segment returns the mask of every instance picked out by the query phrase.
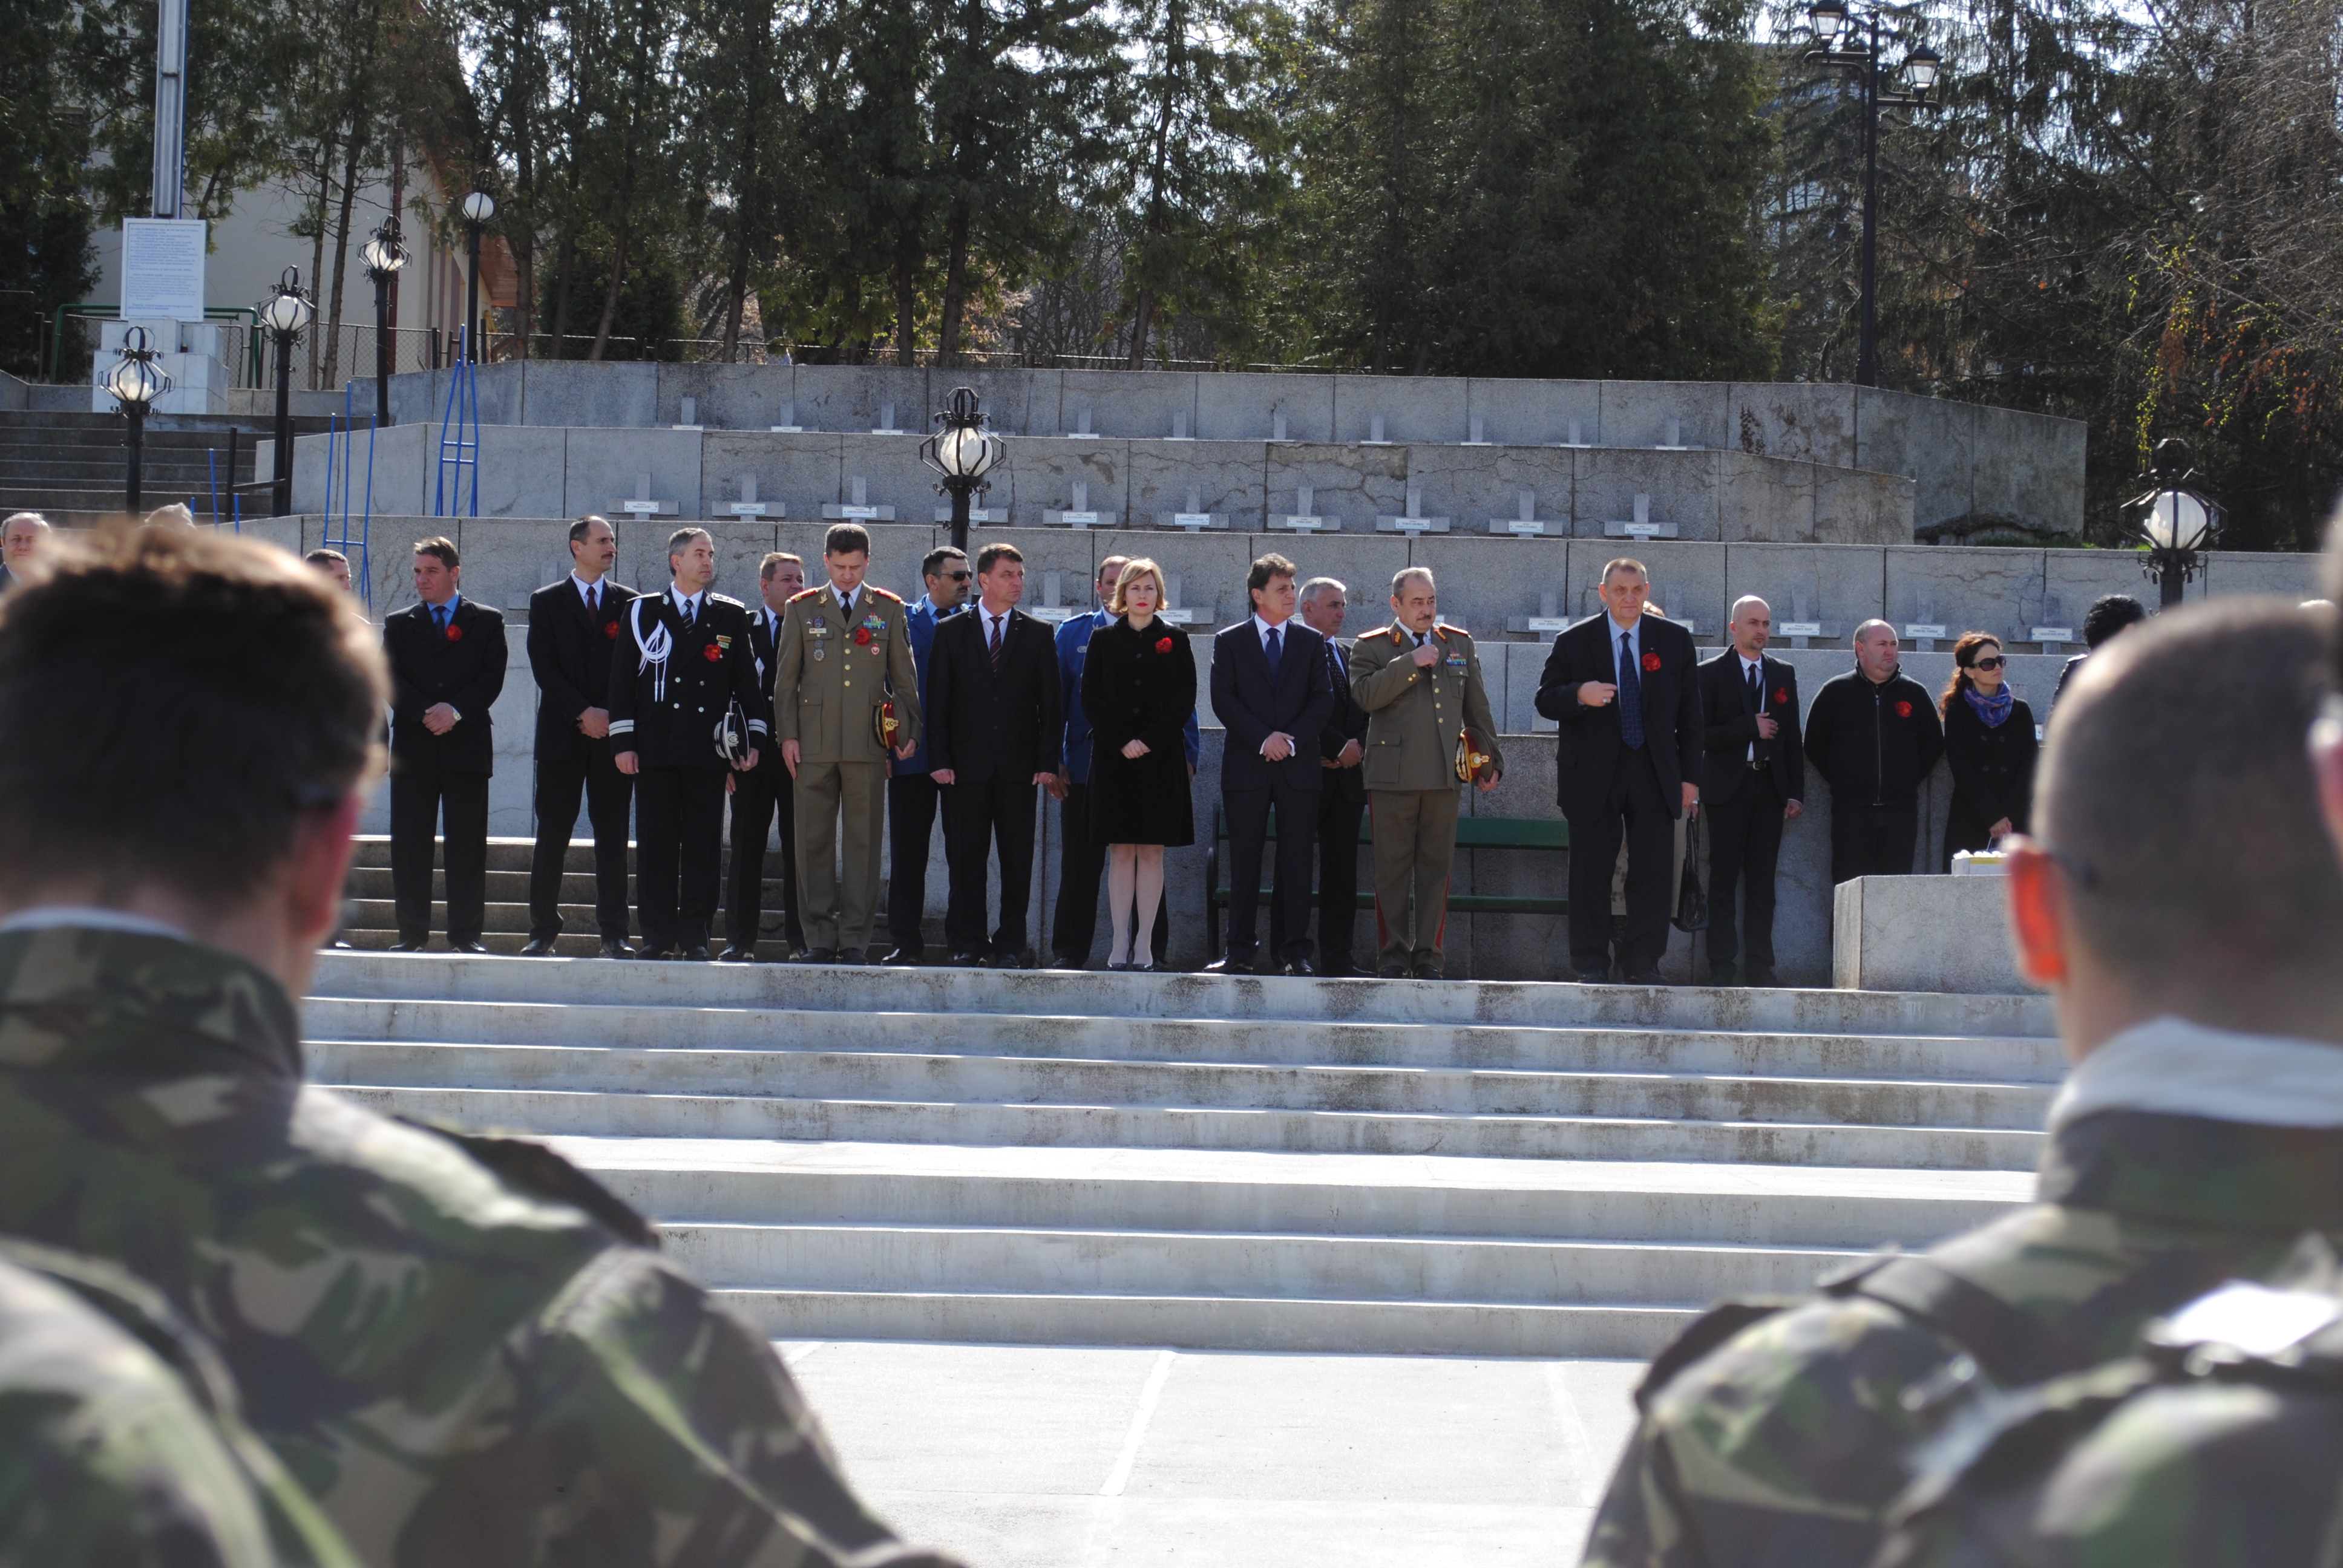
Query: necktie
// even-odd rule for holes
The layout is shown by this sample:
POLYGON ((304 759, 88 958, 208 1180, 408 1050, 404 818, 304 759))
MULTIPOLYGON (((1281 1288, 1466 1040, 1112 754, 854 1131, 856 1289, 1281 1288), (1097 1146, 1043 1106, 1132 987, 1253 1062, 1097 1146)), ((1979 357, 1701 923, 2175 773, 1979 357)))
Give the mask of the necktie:
POLYGON ((695 598, 688 596, 680 603, 681 618, 684 628, 688 631, 692 628, 695 620, 695 598))
MULTIPOLYGON (((1755 665, 1747 665, 1745 668, 1749 703, 1753 715, 1762 715, 1764 711, 1764 700, 1759 668, 1755 665)), ((1761 739, 1752 742, 1748 759, 1753 762, 1757 761, 1756 747, 1766 743, 1761 739)))
POLYGON ((598 612, 598 585, 588 584, 586 589, 586 607, 588 610, 589 620, 595 619, 598 612))
POLYGON ((1641 699, 1640 672, 1636 666, 1631 634, 1622 633, 1620 637, 1618 668, 1620 672, 1617 696, 1622 739, 1629 749, 1640 749, 1646 743, 1641 699))
POLYGON ((435 625, 437 633, 444 640, 447 624, 448 607, 443 604, 434 607, 435 625))
POLYGON ((1281 628, 1273 627, 1267 631, 1266 656, 1271 675, 1273 682, 1278 678, 1282 666, 1281 628))
POLYGON ((990 626, 989 654, 992 672, 997 676, 1001 666, 1003 618, 987 616, 990 626))
POLYGON ((841 591, 838 595, 842 616, 850 621, 852 615, 852 599, 850 594, 841 591))

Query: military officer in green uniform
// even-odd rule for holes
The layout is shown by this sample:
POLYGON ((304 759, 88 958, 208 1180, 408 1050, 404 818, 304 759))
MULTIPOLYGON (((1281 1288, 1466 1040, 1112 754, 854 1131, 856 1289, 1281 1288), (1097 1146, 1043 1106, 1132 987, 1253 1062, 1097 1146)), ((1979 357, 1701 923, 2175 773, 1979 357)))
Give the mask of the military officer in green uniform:
POLYGON ((880 909, 882 835, 890 748, 880 734, 886 715, 892 714, 892 756, 907 760, 917 749, 921 725, 916 668, 908 633, 907 608, 896 595, 864 581, 871 548, 866 528, 844 522, 828 530, 823 552, 829 581, 789 600, 777 642, 773 725, 794 784, 803 929, 809 947, 806 961, 864 964, 880 909), (842 889, 838 856, 841 818, 844 841, 842 889))
POLYGON ((1457 786, 1468 777, 1483 793, 1495 789, 1504 765, 1473 638, 1460 628, 1438 623, 1435 579, 1428 568, 1411 566, 1394 576, 1391 600, 1394 621, 1358 638, 1350 660, 1353 699, 1370 717, 1363 778, 1369 792, 1379 941, 1378 973, 1386 978, 1439 979, 1444 973, 1444 920, 1458 809, 1457 786), (1413 935, 1408 917, 1413 893, 1413 935))
POLYGON ((811 1412, 766 1335, 727 1312, 664 1254, 647 1223, 549 1150, 516 1141, 457 1136, 392 1120, 307 1080, 297 1007, 339 910, 354 829, 380 759, 385 662, 345 595, 276 546, 192 530, 119 529, 75 539, 44 580, 12 592, 0 619, 0 1232, 103 1258, 149 1283, 232 1369, 248 1422, 367 1568, 690 1568, 717 1563, 792 1568, 936 1562, 900 1543, 847 1485, 811 1412), (168 694, 163 728, 140 694, 168 694))

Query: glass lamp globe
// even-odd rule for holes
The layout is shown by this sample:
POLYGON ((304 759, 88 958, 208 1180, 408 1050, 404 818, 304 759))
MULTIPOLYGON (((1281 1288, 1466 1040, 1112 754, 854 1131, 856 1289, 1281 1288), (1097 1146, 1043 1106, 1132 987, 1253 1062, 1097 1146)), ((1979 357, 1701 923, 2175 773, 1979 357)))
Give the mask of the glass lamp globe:
POLYGON ((467 196, 461 205, 461 211, 467 222, 475 225, 484 225, 493 218, 498 209, 493 198, 485 189, 475 189, 467 196))
POLYGON ((2204 500, 2188 491, 2177 489, 2157 492, 2142 526, 2150 545, 2159 550, 2194 551, 2201 548, 2210 530, 2211 514, 2204 500))
POLYGON ((1807 7, 1809 22, 1817 37, 1825 47, 1834 45, 1847 22, 1847 11, 1843 0, 1816 0, 1807 7))
POLYGON ((262 307, 260 314, 263 324, 277 333, 289 336, 304 329, 314 317, 314 307, 299 288, 297 272, 288 268, 285 280, 281 280, 277 293, 262 307))
POLYGON ((403 267, 407 256, 398 236, 394 230, 379 229, 362 246, 361 258, 368 272, 378 274, 394 274, 403 267))
POLYGON ((1941 74, 1942 59, 1935 51, 1924 44, 1916 47, 1907 57, 1905 66, 1906 75, 1915 92, 1924 95, 1930 91, 1941 74))

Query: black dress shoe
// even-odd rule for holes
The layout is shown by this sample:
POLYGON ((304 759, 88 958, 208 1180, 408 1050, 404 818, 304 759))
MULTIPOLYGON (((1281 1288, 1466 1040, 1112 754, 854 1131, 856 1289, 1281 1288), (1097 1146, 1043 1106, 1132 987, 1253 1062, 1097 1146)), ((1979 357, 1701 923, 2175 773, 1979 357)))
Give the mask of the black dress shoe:
POLYGON ((1282 966, 1282 972, 1284 976, 1292 977, 1315 978, 1317 971, 1309 959, 1296 959, 1288 961, 1282 966))
POLYGON ((1052 954, 1050 968, 1062 970, 1081 970, 1087 968, 1085 960, 1069 952, 1060 951, 1052 954))
POLYGON ((1412 963, 1411 977, 1417 980, 1437 980, 1444 979, 1444 968, 1441 962, 1419 957, 1412 963))
POLYGON ((470 955, 486 955, 489 950, 478 940, 450 943, 452 951, 470 955))
POLYGON ((755 956, 752 950, 744 949, 738 946, 728 945, 719 956, 718 961, 741 963, 750 963, 755 961, 755 956))
POLYGON ((1578 983, 1589 985, 1602 985, 1609 982, 1608 971, 1604 970, 1586 970, 1579 971, 1575 978, 1578 983))
POLYGON ((850 967, 865 967, 869 962, 864 950, 860 948, 847 948, 840 950, 834 961, 841 965, 850 967))
POLYGON ((677 956, 672 949, 655 947, 647 942, 635 953, 638 959, 649 961, 672 961, 677 956))
POLYGON ((964 950, 952 953, 949 961, 954 967, 981 967, 985 960, 985 955, 980 951, 970 950, 964 950))
POLYGON ((620 960, 631 960, 639 955, 622 938, 606 937, 600 940, 600 953, 605 959, 620 960))
POLYGON ((337 950, 354 950, 354 944, 346 939, 337 936, 328 945, 330 949, 337 950))
POLYGON ((1644 986, 1664 986, 1669 983, 1657 970, 1646 970, 1627 974, 1624 983, 1644 986))
POLYGON ((551 937, 533 937, 519 951, 519 956, 533 957, 555 956, 555 939, 551 937))
POLYGON ((1395 980, 1411 978, 1410 969, 1403 966, 1379 965, 1375 977, 1382 980, 1395 980))
POLYGON ((1254 958, 1251 955, 1246 955, 1242 958, 1232 956, 1214 960, 1204 967, 1202 972, 1218 975, 1249 975, 1254 972, 1254 958))
POLYGON ((392 944, 388 950, 395 952, 420 952, 426 948, 427 938, 409 938, 402 937, 392 944))
POLYGON ((1772 988, 1779 986, 1780 982, 1773 970, 1755 969, 1747 971, 1741 981, 1744 985, 1755 988, 1772 988))
POLYGON ((923 948, 914 948, 897 946, 881 961, 884 967, 913 967, 919 965, 923 958, 923 948))
POLYGON ((1002 950, 994 952, 985 960, 988 967, 997 970, 1023 970, 1025 966, 1021 952, 1002 950))
POLYGON ((704 941, 687 943, 679 956, 685 961, 709 962, 712 957, 709 944, 704 941))
POLYGON ((830 963, 837 961, 838 954, 836 948, 815 946, 807 949, 796 956, 794 961, 804 963, 830 963))

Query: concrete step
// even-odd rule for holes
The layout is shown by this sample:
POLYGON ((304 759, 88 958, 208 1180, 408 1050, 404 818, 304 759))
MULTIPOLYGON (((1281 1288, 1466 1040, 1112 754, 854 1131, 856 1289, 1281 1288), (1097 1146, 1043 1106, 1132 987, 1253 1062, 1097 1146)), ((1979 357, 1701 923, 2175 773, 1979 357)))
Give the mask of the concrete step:
MULTIPOLYGON (((531 869, 535 841, 528 837, 498 836, 488 839, 487 865, 489 871, 526 873, 531 869)), ((387 835, 357 835, 352 862, 353 869, 374 869, 387 870, 391 864, 387 835)), ((594 866, 591 838, 571 839, 564 865, 565 872, 592 872, 594 866)), ((629 843, 630 864, 633 846, 629 843)))

